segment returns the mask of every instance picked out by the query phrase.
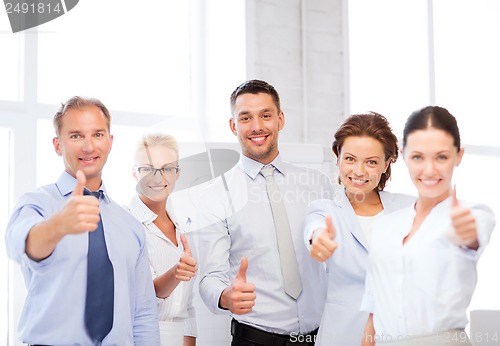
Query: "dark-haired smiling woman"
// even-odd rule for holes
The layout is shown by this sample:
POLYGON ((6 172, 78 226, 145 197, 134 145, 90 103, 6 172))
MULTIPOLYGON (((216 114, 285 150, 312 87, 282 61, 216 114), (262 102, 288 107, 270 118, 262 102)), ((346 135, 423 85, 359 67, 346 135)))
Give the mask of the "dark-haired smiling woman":
POLYGON ((391 164, 396 161, 398 154, 397 138, 393 133, 386 118, 379 113, 357 114, 349 116, 335 133, 332 148, 337 160, 339 171, 339 179, 344 189, 337 194, 333 200, 320 200, 312 202, 309 206, 309 211, 305 224, 305 240, 307 244, 311 241, 310 255, 318 261, 325 262, 328 273, 328 292, 316 344, 320 346, 359 346, 369 313, 359 310, 364 291, 366 271, 373 222, 384 215, 413 204, 416 198, 383 191, 391 176, 391 164))
POLYGON ((370 313, 366 327, 362 345, 387 344, 392 346, 407 345, 472 345, 464 330, 468 322, 466 311, 472 297, 477 280, 476 263, 488 242, 496 221, 492 212, 487 206, 458 201, 452 183, 454 168, 460 164, 464 151, 460 144, 460 137, 456 119, 444 108, 432 106, 414 112, 407 120, 403 136, 403 156, 413 183, 418 191, 418 199, 414 207, 403 209, 381 219, 374 224, 365 294, 361 308, 370 313))

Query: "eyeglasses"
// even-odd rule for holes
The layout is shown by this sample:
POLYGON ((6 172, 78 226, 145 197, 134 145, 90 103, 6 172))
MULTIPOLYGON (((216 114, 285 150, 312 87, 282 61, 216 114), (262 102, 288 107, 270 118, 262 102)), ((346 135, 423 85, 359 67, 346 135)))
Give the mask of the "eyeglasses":
POLYGON ((136 167, 137 171, 141 174, 148 174, 153 173, 153 177, 159 171, 162 176, 171 176, 177 174, 179 170, 179 166, 175 167, 164 167, 160 168, 146 167, 136 167))

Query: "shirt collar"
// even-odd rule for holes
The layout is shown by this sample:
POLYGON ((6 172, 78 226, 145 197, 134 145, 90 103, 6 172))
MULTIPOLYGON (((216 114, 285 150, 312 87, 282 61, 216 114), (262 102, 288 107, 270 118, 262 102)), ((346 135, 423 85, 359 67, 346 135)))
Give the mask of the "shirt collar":
MULTIPOLYGON (((254 180, 259 174, 261 170, 265 165, 246 156, 240 153, 240 158, 238 162, 238 166, 251 178, 254 180)), ((284 175, 285 175, 285 165, 281 158, 282 157, 278 154, 276 158, 269 164, 275 167, 277 171, 284 175)))
POLYGON ((157 214, 150 210, 142 201, 138 195, 135 195, 129 204, 129 209, 131 214, 139 221, 144 224, 149 224, 153 222, 157 218, 157 214))
MULTIPOLYGON (((61 194, 64 196, 66 196, 72 193, 76 185, 76 178, 69 174, 68 172, 64 171, 59 178, 56 183, 56 186, 61 194)), ((105 187, 102 183, 99 189, 99 190, 103 192, 103 199, 106 203, 110 203, 110 200, 107 194, 106 188, 105 187)))
MULTIPOLYGON (((171 244, 171 242, 166 236, 157 226, 149 227, 154 221, 158 215, 149 209, 140 198, 139 195, 135 195, 130 202, 128 206, 128 210, 135 218, 145 226, 148 231, 157 236, 163 239, 168 240, 171 244)), ((180 233, 178 230, 178 224, 173 221, 175 226, 177 243, 180 245, 181 244, 180 237, 180 233)))

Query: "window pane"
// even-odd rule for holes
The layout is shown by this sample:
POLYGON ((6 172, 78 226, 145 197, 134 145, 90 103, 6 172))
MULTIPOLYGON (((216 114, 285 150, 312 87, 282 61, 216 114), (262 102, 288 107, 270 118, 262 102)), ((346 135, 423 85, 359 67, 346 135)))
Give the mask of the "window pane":
POLYGON ((51 120, 42 119, 37 121, 37 137, 36 141, 37 155, 37 175, 36 186, 38 187, 55 182, 64 169, 63 161, 55 152, 52 140, 55 135, 55 132, 51 120))
POLYGON ((121 0, 87 0, 79 2, 77 6, 65 15, 39 27, 38 92, 38 100, 43 103, 57 104, 76 94, 96 97, 100 99, 111 109, 179 116, 190 114, 190 57, 189 52, 190 38, 189 1, 171 1, 155 0, 143 1, 121 0))
POLYGON ((500 35, 500 2, 496 0, 442 0, 434 2, 434 12, 436 67, 436 102, 446 107, 458 118, 464 142, 469 143, 500 146, 497 132, 500 127, 500 117, 498 113, 498 104, 500 72, 500 47, 498 43, 500 35))
POLYGON ((13 34, 7 16, 2 14, 0 17, 0 45, 1 49, 0 60, 0 74, 1 78, 0 87, 0 100, 15 101, 21 100, 23 91, 22 89, 23 75, 23 64, 24 60, 23 56, 24 48, 24 34, 20 33, 13 34))
POLYGON ((414 110, 426 105, 429 101, 429 87, 427 31, 427 2, 419 0, 400 1, 396 0, 349 0, 349 61, 351 113, 370 111, 376 111, 388 117, 397 134, 401 134, 405 119, 414 110))
POLYGON ((207 120, 206 122, 205 141, 235 141, 235 137, 229 129, 228 122, 231 115, 229 104, 229 97, 232 91, 246 79, 246 33, 245 0, 218 0, 207 2, 204 15, 204 19, 206 27, 204 34, 205 41, 204 46, 205 53, 204 58, 206 82, 207 87, 203 90, 206 103, 203 113, 207 120), (221 21, 221 13, 231 13, 230 17, 226 16, 221 21))

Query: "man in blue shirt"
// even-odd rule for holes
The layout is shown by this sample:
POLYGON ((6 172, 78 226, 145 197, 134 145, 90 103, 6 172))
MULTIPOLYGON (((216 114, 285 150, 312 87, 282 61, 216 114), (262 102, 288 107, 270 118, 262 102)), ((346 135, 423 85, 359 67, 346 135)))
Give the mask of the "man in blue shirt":
MULTIPOLYGON (((110 133, 110 114, 104 105, 96 99, 73 97, 61 107, 54 117, 55 136, 53 143, 56 153, 63 158, 65 170, 56 183, 45 186, 22 196, 15 207, 7 229, 6 242, 9 256, 21 265, 28 291, 19 326, 20 340, 28 344, 62 345, 159 345, 159 336, 156 301, 149 267, 144 230, 134 217, 109 198, 101 179, 101 174, 112 146, 113 137, 110 133), (95 232, 99 227, 104 237, 105 245, 98 251, 107 252, 111 266, 112 284, 110 297, 101 295, 100 299, 111 299, 110 324, 101 337, 97 338, 91 333, 87 321, 97 318, 102 312, 89 316, 86 310, 88 253, 90 232, 95 232), (87 194, 98 191, 99 199, 87 194)), ((105 282, 104 278, 98 278, 96 283, 105 282)))

